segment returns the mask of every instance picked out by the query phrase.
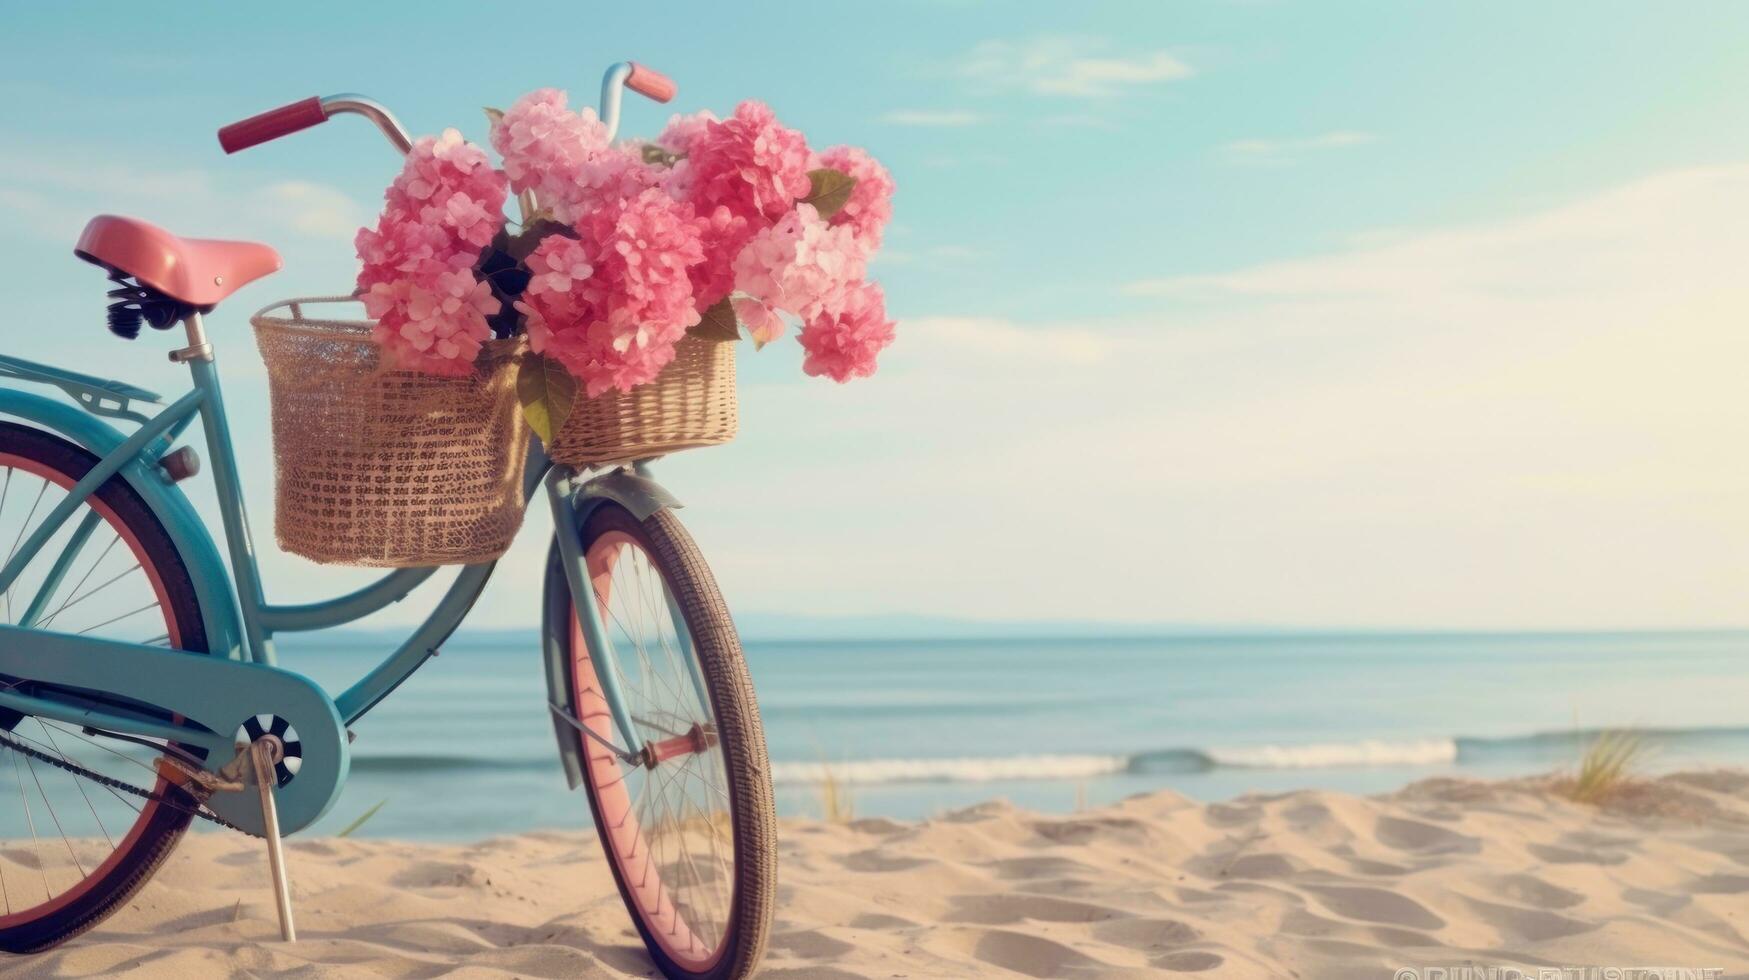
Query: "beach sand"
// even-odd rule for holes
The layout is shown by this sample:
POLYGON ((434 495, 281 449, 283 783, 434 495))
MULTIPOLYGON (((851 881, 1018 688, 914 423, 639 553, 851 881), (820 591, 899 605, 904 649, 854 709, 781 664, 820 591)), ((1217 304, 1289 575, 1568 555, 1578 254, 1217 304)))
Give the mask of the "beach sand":
MULTIPOLYGON (((1210 977, 1388 978, 1399 968, 1473 964, 1719 967, 1728 975, 1749 974, 1749 773, 1713 772, 1667 776, 1626 791, 1602 808, 1567 803, 1534 779, 1500 784, 1434 779, 1373 799, 1309 791, 1204 805, 1164 791, 1076 815, 1040 815, 995 802, 914 824, 872 818, 843 825, 784 821, 780 905, 762 977, 1156 977, 1199 972, 1210 977)), ((230 834, 193 835, 128 909, 61 949, 0 962, 5 976, 612 977, 654 975, 620 904, 592 833, 555 831, 453 846, 352 839, 293 840, 288 847, 301 942, 279 944, 260 843, 230 834)))

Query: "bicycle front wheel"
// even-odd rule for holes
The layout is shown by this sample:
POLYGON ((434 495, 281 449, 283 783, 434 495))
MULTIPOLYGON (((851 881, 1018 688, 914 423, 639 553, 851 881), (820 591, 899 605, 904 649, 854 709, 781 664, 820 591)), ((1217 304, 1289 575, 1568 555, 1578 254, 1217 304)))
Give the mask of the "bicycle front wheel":
POLYGON ((597 506, 581 529, 580 549, 610 650, 591 651, 578 620, 555 545, 546 578, 547 626, 565 657, 576 715, 600 740, 578 733, 587 798, 618 889, 655 963, 673 980, 726 980, 750 975, 763 952, 775 900, 776 864, 775 813, 765 743, 750 678, 729 613, 699 550, 671 512, 663 510, 642 521, 618 504, 597 506), (639 744, 648 747, 637 765, 622 759, 603 744, 624 745, 610 713, 600 678, 610 669, 629 711, 639 744))

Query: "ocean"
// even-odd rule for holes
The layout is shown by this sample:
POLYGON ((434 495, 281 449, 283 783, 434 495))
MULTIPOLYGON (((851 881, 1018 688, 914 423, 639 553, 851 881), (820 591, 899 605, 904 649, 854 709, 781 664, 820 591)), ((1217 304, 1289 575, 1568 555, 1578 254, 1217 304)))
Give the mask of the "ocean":
MULTIPOLYGON (((1571 766, 1596 730, 1630 726, 1646 731, 1653 771, 1696 766, 1749 766, 1749 631, 1593 634, 1290 634, 1092 638, 746 642, 766 729, 781 813, 818 816, 823 770, 847 786, 857 815, 917 818, 997 797, 1046 811, 1068 811, 1162 788, 1205 800, 1307 787, 1378 793, 1430 776, 1504 777, 1571 766)), ((337 804, 309 833, 335 833, 381 801, 359 835, 454 840, 589 823, 587 802, 566 786, 557 764, 535 636, 460 636, 357 725, 351 780, 337 804)), ((385 654, 392 640, 346 635, 283 637, 280 663, 333 687, 342 686, 385 654)))

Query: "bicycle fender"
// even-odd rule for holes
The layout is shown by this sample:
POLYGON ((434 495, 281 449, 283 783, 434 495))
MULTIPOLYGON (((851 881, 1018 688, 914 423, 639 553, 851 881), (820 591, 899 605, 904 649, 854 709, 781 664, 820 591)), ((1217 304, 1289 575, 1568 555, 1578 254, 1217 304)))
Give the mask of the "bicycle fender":
POLYGON ((624 469, 616 469, 585 482, 575 493, 579 526, 586 519, 591 511, 603 501, 611 501, 624 507, 641 522, 664 508, 680 509, 683 505, 676 497, 652 479, 624 469))
MULTIPOLYGON (((575 789, 582 784, 583 772, 578 732, 567 718, 575 719, 575 708, 563 646, 555 630, 569 626, 559 620, 560 610, 554 608, 552 596, 543 605, 543 651, 549 703, 563 769, 570 789, 575 789)), ((620 504, 641 521, 666 508, 678 508, 683 506, 676 497, 652 479, 624 469, 616 469, 589 480, 575 491, 571 503, 576 515, 576 526, 580 528, 595 508, 606 502, 620 504)))
MULTIPOLYGON (((152 462, 136 459, 124 464, 117 474, 137 492, 163 526, 186 565, 197 594, 207 632, 209 652, 234 659, 241 655, 243 630, 228 571, 211 536, 184 493, 152 462)), ((105 457, 126 439, 118 429, 76 407, 17 389, 0 387, 0 415, 15 418, 61 435, 99 457, 105 457)))

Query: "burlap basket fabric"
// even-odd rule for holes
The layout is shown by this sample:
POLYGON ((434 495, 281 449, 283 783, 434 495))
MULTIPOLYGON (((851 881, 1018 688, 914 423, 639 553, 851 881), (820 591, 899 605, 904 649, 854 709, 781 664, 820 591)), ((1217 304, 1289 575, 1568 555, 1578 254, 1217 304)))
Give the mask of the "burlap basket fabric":
POLYGON ((487 342, 471 374, 457 378, 383 369, 369 321, 307 317, 305 305, 355 302, 347 297, 291 300, 263 309, 251 319, 268 373, 276 467, 276 534, 282 549, 319 562, 384 567, 408 567, 485 562, 501 557, 513 539, 523 516, 522 475, 529 434, 515 391, 517 340, 487 342))
POLYGON ((688 333, 677 345, 675 357, 655 380, 625 393, 611 390, 593 398, 579 399, 546 451, 555 462, 574 466, 642 459, 686 449, 727 443, 735 437, 738 423, 735 375, 735 342, 705 339, 688 333))

